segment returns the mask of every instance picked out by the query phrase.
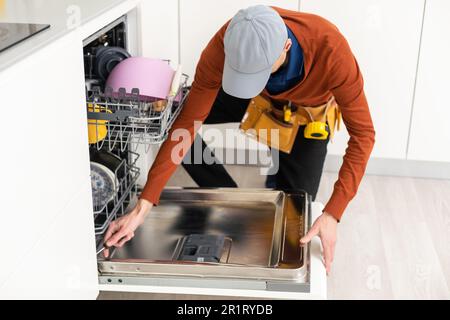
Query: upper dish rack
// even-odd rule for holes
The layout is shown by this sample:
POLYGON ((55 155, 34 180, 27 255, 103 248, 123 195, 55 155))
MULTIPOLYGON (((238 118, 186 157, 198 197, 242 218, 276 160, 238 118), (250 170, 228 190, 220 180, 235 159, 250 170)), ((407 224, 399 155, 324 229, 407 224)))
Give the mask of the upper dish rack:
POLYGON ((177 93, 174 97, 169 97, 160 104, 162 101, 158 99, 141 96, 138 89, 133 89, 131 93, 122 88, 117 93, 113 93, 112 88, 106 88, 103 93, 99 86, 87 91, 87 102, 89 137, 90 142, 95 145, 98 150, 103 149, 111 150, 118 149, 123 152, 127 150, 136 151, 139 145, 144 145, 148 147, 153 144, 160 144, 165 140, 172 125, 179 114, 183 106, 189 90, 187 86, 188 76, 183 74, 182 80, 177 93))

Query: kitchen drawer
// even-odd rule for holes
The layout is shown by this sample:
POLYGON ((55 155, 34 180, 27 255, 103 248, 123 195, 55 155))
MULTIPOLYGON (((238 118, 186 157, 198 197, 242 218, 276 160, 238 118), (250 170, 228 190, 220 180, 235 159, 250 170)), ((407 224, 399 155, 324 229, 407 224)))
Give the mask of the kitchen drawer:
POLYGON ((315 239, 311 244, 302 248, 298 245, 298 241, 309 229, 312 220, 321 213, 322 205, 315 203, 310 203, 309 198, 305 193, 298 192, 294 193, 268 190, 224 189, 169 189, 163 193, 160 205, 153 210, 142 227, 136 233, 136 237, 123 248, 117 249, 109 260, 98 259, 100 291, 148 292, 277 298, 300 299, 326 299, 326 274, 321 260, 319 239, 315 239), (177 257, 183 243, 181 239, 190 234, 203 234, 224 236, 226 240, 219 262, 180 261, 177 257))

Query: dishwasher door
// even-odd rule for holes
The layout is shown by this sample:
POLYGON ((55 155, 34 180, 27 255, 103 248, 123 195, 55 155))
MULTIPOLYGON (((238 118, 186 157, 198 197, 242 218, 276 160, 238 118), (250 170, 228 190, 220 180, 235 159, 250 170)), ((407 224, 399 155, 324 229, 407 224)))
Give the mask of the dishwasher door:
POLYGON ((221 189, 170 189, 163 192, 159 206, 154 208, 133 239, 122 248, 115 249, 110 259, 106 260, 99 257, 98 265, 101 290, 181 293, 262 297, 282 298, 311 293, 311 266, 310 245, 300 247, 299 240, 309 229, 311 221, 311 205, 309 196, 303 192, 286 192, 262 189, 221 189), (180 244, 185 237, 192 234, 223 236, 228 240, 224 245, 218 262, 179 261, 176 254, 180 249, 180 244))

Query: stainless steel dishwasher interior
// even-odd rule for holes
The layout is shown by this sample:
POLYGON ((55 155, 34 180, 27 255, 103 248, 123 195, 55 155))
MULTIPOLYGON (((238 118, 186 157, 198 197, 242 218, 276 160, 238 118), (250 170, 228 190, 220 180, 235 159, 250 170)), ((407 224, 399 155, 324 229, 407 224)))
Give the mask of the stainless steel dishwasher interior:
POLYGON ((306 232, 309 226, 308 196, 303 193, 288 193, 270 190, 222 189, 171 189, 164 191, 159 206, 154 208, 133 239, 121 249, 116 249, 109 260, 100 259, 98 264, 101 275, 200 277, 215 278, 260 279, 307 281, 308 261, 308 247, 299 247, 299 240, 306 232), (231 246, 225 250, 219 263, 205 263, 178 261, 172 258, 178 242, 182 237, 190 234, 210 234, 223 235, 232 239, 231 246))

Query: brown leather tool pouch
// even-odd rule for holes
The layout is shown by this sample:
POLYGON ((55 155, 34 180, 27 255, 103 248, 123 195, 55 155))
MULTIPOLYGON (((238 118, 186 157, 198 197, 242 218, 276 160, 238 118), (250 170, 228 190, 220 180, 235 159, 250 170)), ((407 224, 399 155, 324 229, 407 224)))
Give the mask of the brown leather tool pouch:
POLYGON ((251 100, 240 126, 241 130, 248 135, 265 144, 272 148, 275 148, 286 153, 290 153, 299 129, 299 123, 297 120, 297 114, 293 113, 289 122, 284 122, 284 111, 276 108, 272 104, 269 100, 261 96, 259 96, 251 100))

